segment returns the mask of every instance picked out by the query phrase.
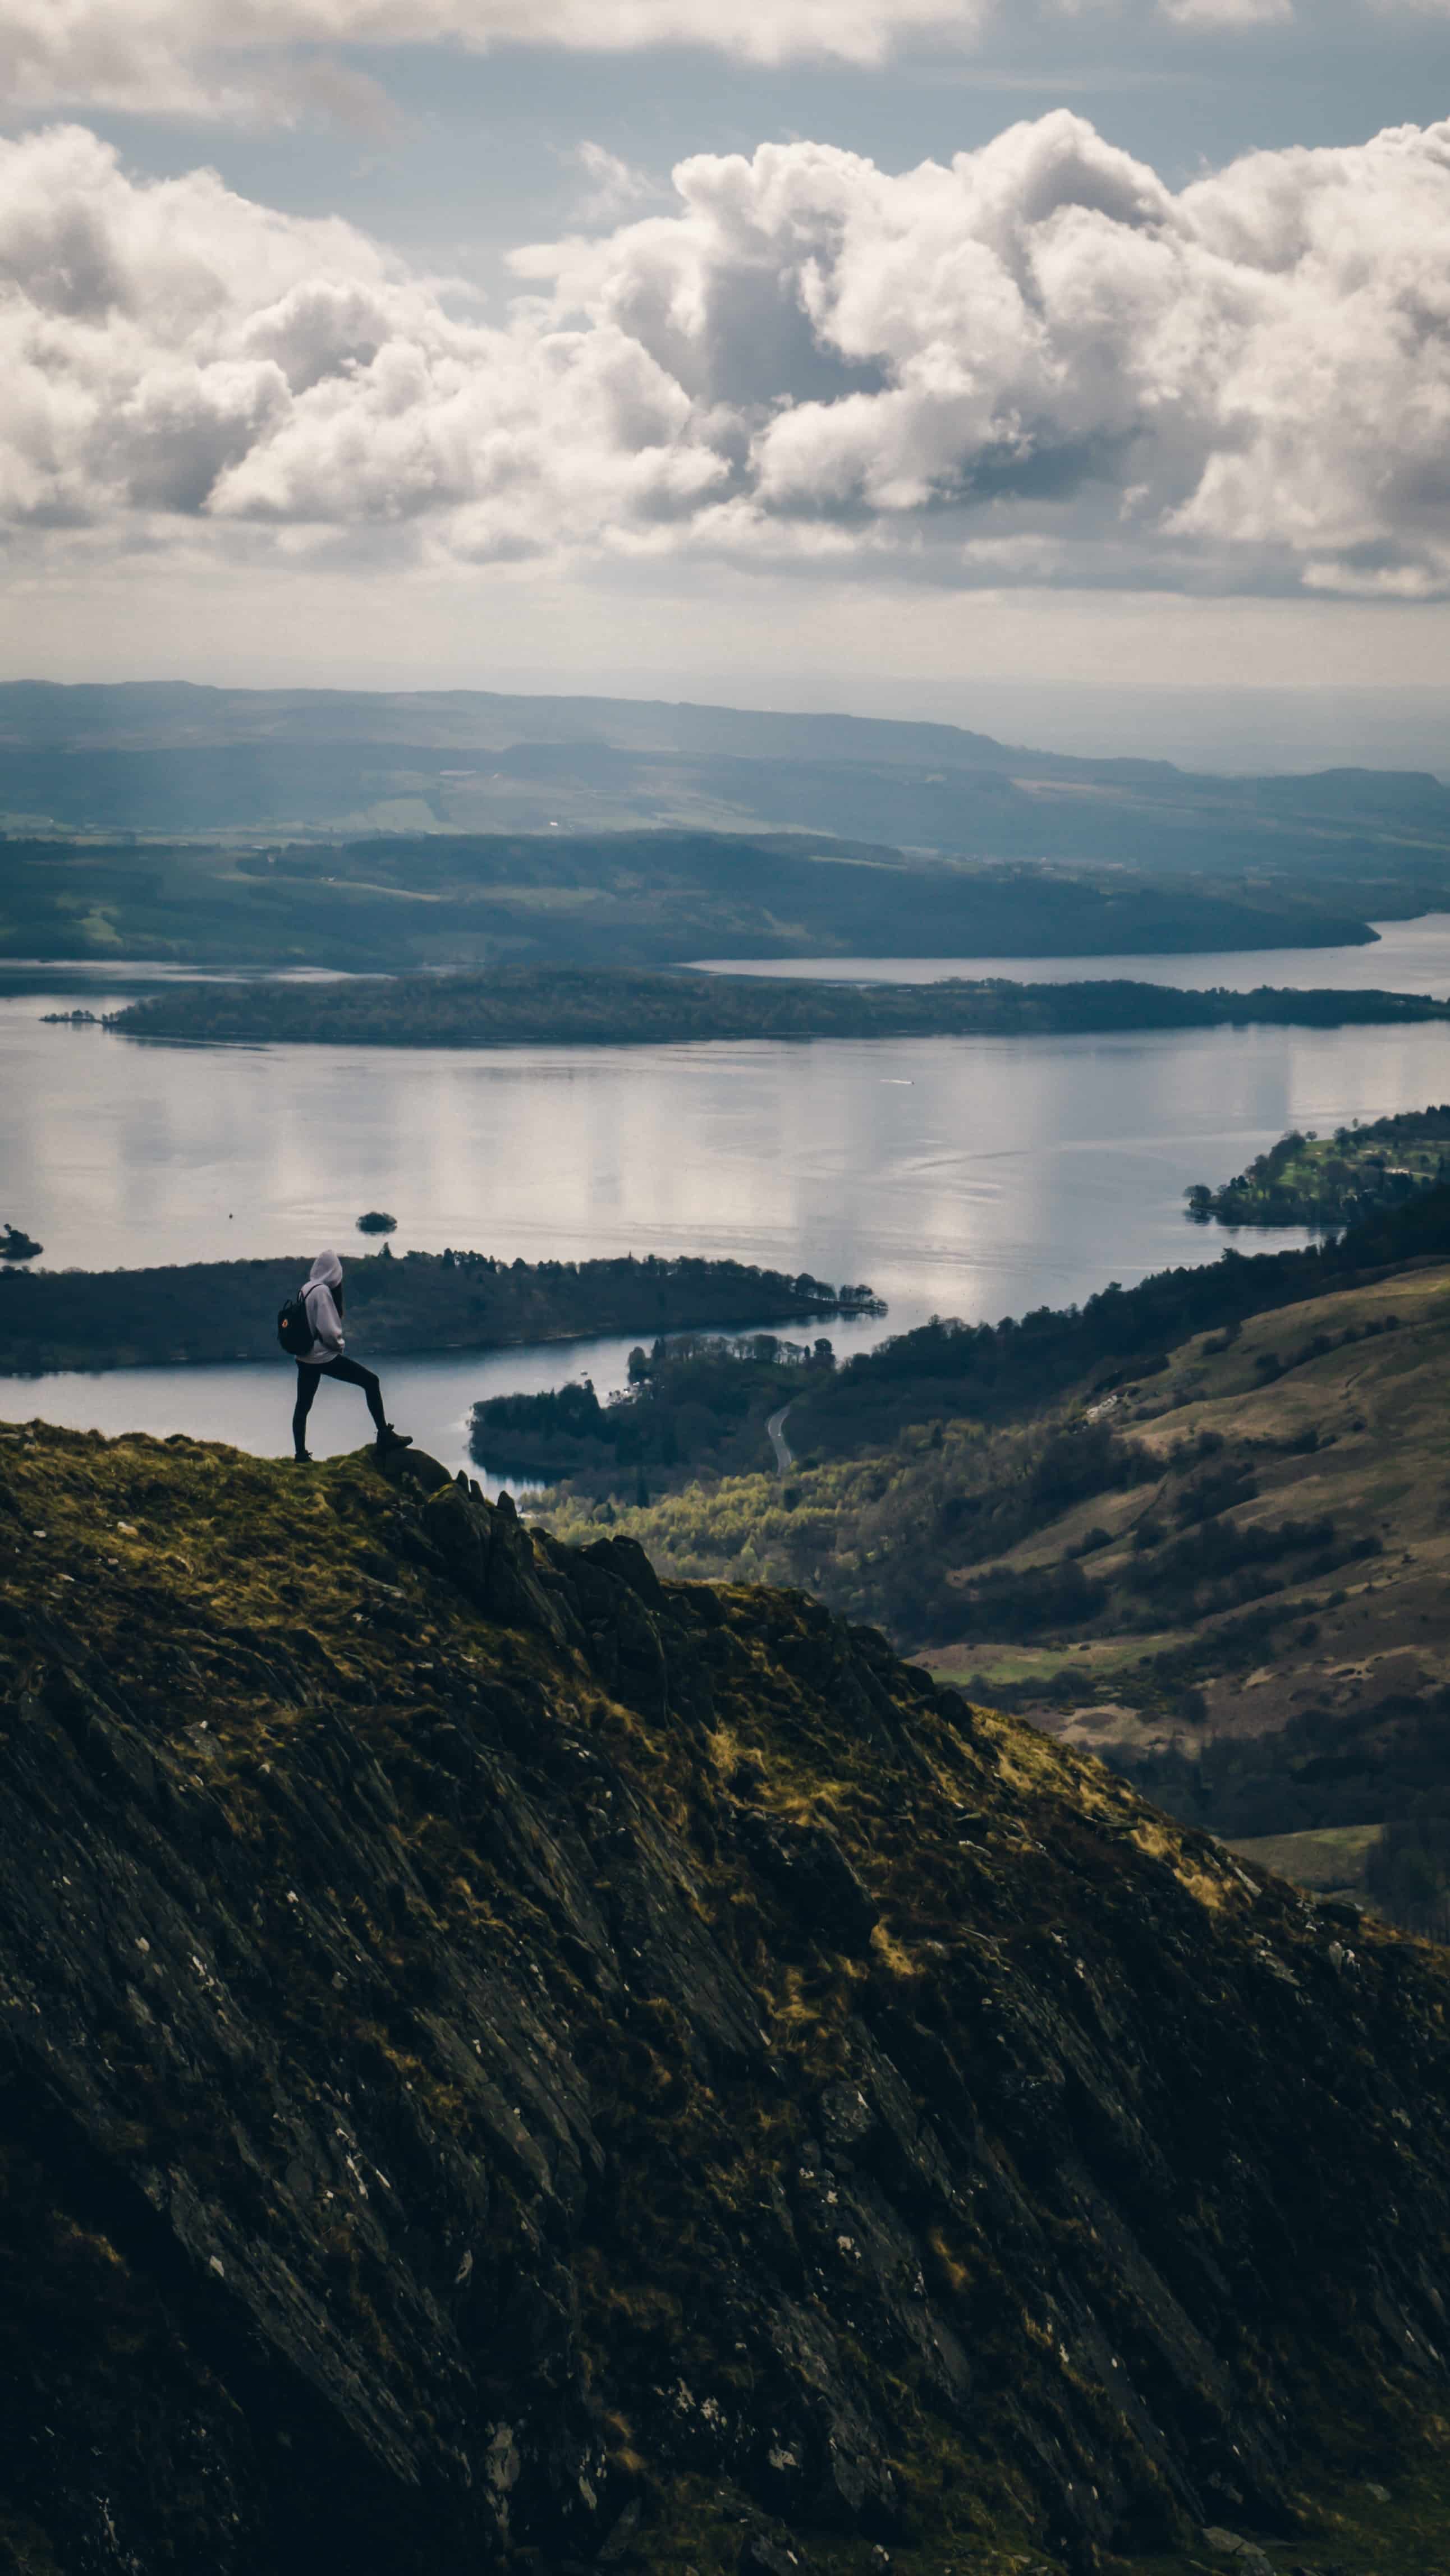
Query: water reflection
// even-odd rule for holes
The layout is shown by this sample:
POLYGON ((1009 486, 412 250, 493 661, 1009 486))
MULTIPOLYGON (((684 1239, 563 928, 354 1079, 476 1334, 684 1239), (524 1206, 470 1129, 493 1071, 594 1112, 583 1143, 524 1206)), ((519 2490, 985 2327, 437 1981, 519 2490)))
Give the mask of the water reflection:
MULTIPOLYGON (((0 1000, 0 1211, 44 1242, 44 1266, 107 1267, 356 1246, 355 1217, 377 1205, 399 1218, 395 1249, 470 1246, 510 1259, 640 1253, 725 1255, 879 1289, 897 1331, 938 1312, 990 1318, 1085 1297, 1112 1277, 1127 1283, 1166 1263, 1215 1259, 1225 1238, 1185 1225, 1181 1194, 1191 1181, 1220 1182, 1291 1124, 1319 1128, 1450 1097, 1450 1038, 1444 1028, 1207 1031, 1048 1038, 487 1051, 277 1047, 176 1049, 128 1042, 97 1028, 43 1027, 42 1011, 71 1006, 75 991, 35 986, 0 1000)), ((3 1386, 1 1411, 117 1427, 202 1429, 255 1448, 285 1448, 285 1378, 241 1370, 123 1372, 115 1379, 3 1386)), ((557 1345, 539 1352, 415 1359, 407 1388, 420 1438, 455 1462, 468 1404, 481 1393, 557 1383, 572 1370, 557 1345)), ((843 1350, 884 1328, 866 1321, 831 1331, 843 1350)), ((340 1396, 339 1417, 335 1445, 353 1446, 359 1432, 340 1396)), ((595 1357, 597 1383, 617 1383, 623 1364, 595 1357)), ((1252 1235, 1245 1249, 1303 1238, 1252 1235)))
MULTIPOLYGON (((255 1455, 286 1457, 291 1451, 290 1419, 295 1385, 292 1365, 280 1358, 274 1363, 56 1373, 21 1379, 0 1377, 0 1420, 44 1422, 111 1435, 142 1430, 161 1437, 180 1429, 197 1439, 222 1441, 255 1455)), ((632 1337, 609 1337, 487 1354, 439 1353, 378 1363, 394 1420, 453 1473, 464 1467, 494 1497, 505 1485, 522 1492, 520 1479, 480 1467, 470 1456, 468 1438, 472 1403, 504 1392, 543 1392, 570 1378, 591 1377, 602 1400, 625 1385, 632 1337)), ((358 1448, 372 1435, 359 1391, 323 1382, 308 1426, 312 1457, 330 1458, 358 1448)))
POLYGON ((1018 982, 1133 980, 1198 991, 1220 986, 1243 992, 1264 985, 1300 989, 1376 989, 1429 994, 1442 999, 1450 994, 1450 914, 1372 925, 1379 935, 1373 944, 1349 947, 1104 957, 838 958, 698 961, 707 971, 783 978, 860 982, 930 983, 949 979, 1001 977, 1018 982))
POLYGON ((345 1048, 174 1049, 135 1045, 98 1030, 39 1027, 33 1007, 0 1001, 0 1210, 43 1241, 46 1264, 102 1268, 357 1244, 356 1215, 382 1205, 400 1220, 394 1248, 466 1245, 525 1259, 630 1252, 725 1254, 838 1280, 868 1280, 892 1301, 895 1326, 935 1310, 1000 1315, 1219 1248, 1181 1221, 1184 1186, 1224 1178, 1291 1123, 1323 1127, 1450 1094, 1450 1043, 1443 1028, 1218 1031, 1030 1039, 479 1052, 345 1048))

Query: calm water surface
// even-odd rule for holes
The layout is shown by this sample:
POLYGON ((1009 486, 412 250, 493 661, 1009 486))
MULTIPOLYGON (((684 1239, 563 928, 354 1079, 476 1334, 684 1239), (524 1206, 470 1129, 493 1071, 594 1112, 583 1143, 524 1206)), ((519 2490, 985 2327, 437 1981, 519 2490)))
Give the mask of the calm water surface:
MULTIPOLYGON (((24 1379, 0 1378, 0 1419, 33 1419, 115 1435, 140 1429, 160 1434, 182 1429, 196 1439, 223 1441, 260 1455, 287 1455, 295 1384, 293 1364, 280 1358, 272 1363, 55 1373, 24 1379)), ((591 1377, 601 1398, 626 1384, 628 1355, 638 1335, 557 1343, 461 1358, 453 1352, 379 1362, 389 1412, 421 1447, 453 1471, 465 1467, 493 1497, 504 1487, 522 1493, 528 1485, 501 1458, 485 1468, 468 1451, 471 1404, 497 1394, 545 1391, 570 1378, 591 1377)), ((315 1459, 345 1454, 372 1436, 360 1391, 322 1381, 309 1422, 309 1450, 315 1459)))
MULTIPOLYGON (((395 1250, 470 1246, 512 1259, 652 1252, 721 1255, 873 1286, 891 1302, 890 1320, 831 1327, 841 1352, 940 1312, 995 1319, 1221 1252, 1225 1236, 1184 1222, 1184 1187, 1224 1179, 1292 1124, 1319 1128, 1450 1097, 1450 1032, 1442 1027, 1324 1031, 1266 1029, 1049 1038, 487 1051, 147 1046, 98 1029, 41 1026, 41 1013, 76 1000, 56 984, 0 995, 0 1212, 41 1238, 46 1266, 100 1268, 355 1245, 357 1214, 380 1205, 399 1218, 395 1250)), ((225 1437, 264 1453, 288 1447, 289 1372, 284 1364, 0 1381, 0 1416, 225 1437)), ((480 1394, 548 1386, 589 1369, 601 1391, 621 1383, 631 1336, 611 1342, 392 1362, 385 1373, 393 1416, 451 1464, 461 1463, 467 1409, 480 1394)), ((1395 927, 1397 948, 1312 953, 1312 981, 1354 980, 1420 990, 1450 987, 1450 920, 1395 927)), ((1255 956, 1163 961, 1178 982, 1298 981, 1280 963, 1255 956)), ((353 1446, 365 1426, 358 1399, 325 1385, 314 1415, 320 1452, 353 1446)), ((1073 973, 1147 970, 1138 960, 1069 961, 1073 973)), ((1305 1239, 1254 1232, 1245 1250, 1305 1239)))
POLYGON ((931 983, 952 978, 1002 977, 1022 983, 1129 979, 1195 991, 1220 986, 1242 991, 1263 985, 1303 989, 1377 989, 1450 996, 1450 915, 1428 915, 1414 921, 1379 924, 1375 943, 1338 949, 1311 948, 1182 955, 1123 955, 1094 958, 1071 957, 881 958, 844 958, 699 961, 713 972, 857 982, 931 983))

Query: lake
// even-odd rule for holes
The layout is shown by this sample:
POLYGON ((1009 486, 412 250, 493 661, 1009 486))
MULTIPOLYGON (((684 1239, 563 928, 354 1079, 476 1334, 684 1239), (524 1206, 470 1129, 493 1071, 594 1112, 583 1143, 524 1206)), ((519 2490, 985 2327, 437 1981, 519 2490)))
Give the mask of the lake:
MULTIPOLYGON (((1228 1238, 1185 1222, 1181 1195, 1190 1182, 1221 1182, 1292 1124, 1320 1129, 1450 1097, 1450 1033, 1442 1027, 1308 1031, 1267 1028, 1068 1037, 485 1051, 148 1045, 96 1028, 43 1027, 43 1011, 73 1006, 82 984, 53 969, 0 996, 0 1211, 44 1243, 44 1266, 108 1267, 361 1245, 355 1218, 376 1205, 397 1215, 394 1249, 466 1247, 530 1259, 624 1252, 723 1255, 877 1288, 891 1314, 831 1328, 842 1353, 940 1312, 988 1319, 1076 1299, 1168 1264, 1215 1259, 1228 1238)), ((287 1449, 291 1383, 281 1358, 275 1368, 152 1369, 0 1383, 0 1416, 223 1437, 263 1453, 287 1449)), ((606 1342, 392 1362, 384 1375, 393 1416, 450 1465, 462 1464, 468 1407, 479 1395, 552 1386, 588 1370, 602 1394, 622 1382, 630 1337, 606 1342)), ((1313 981, 1383 982, 1414 990, 1450 988, 1450 924, 1397 925, 1381 948, 1312 953, 1313 981)), ((1296 980, 1256 955, 1167 961, 1177 982, 1296 980)), ((314 1415, 319 1453, 354 1445, 365 1425, 359 1398, 324 1386, 314 1415)), ((1149 961, 1071 961, 1073 972, 1145 972, 1149 961)), ((1254 1232, 1240 1246, 1269 1249, 1303 1235, 1254 1232)))
POLYGON ((1376 942, 1354 947, 1106 957, 725 959, 697 961, 707 972, 850 982, 932 983, 953 978, 1002 978, 1020 982, 1131 980, 1200 991, 1219 986, 1241 991, 1263 986, 1299 989, 1378 989, 1450 997, 1450 914, 1375 925, 1376 942))
MULTIPOLYGON (((142 1429, 161 1434, 176 1430, 264 1455, 287 1455, 295 1380, 292 1363, 269 1363, 57 1373, 24 1379, 0 1377, 0 1420, 40 1418, 72 1428, 116 1434, 142 1429)), ((541 1345, 461 1358, 457 1353, 423 1354, 380 1364, 389 1410, 421 1447, 453 1470, 464 1467, 494 1498, 504 1486, 519 1494, 528 1482, 509 1474, 504 1459, 482 1468, 468 1453, 469 1412, 473 1402, 498 1394, 547 1391, 568 1378, 590 1377, 602 1396, 626 1384, 628 1356, 637 1335, 541 1345)), ((360 1393, 323 1381, 309 1421, 309 1449, 315 1459, 355 1450, 372 1433, 360 1393)), ((799 1326, 781 1328, 793 1339, 799 1326)))

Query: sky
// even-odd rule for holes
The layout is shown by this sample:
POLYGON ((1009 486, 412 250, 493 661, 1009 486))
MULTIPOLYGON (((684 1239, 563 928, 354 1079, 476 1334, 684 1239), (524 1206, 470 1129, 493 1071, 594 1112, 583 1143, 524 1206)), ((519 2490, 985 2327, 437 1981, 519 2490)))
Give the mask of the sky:
POLYGON ((1450 0, 661 0, 0 0, 0 672, 62 679, 178 676, 242 683, 584 689, 941 716, 1080 747, 1167 749, 1431 759, 1450 715, 1450 0))

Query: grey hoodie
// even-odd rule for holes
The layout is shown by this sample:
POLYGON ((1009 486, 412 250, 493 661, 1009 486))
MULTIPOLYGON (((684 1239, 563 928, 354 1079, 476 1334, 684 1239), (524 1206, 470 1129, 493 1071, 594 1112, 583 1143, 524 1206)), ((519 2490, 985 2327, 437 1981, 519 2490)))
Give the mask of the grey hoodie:
POLYGON ((321 1365, 341 1355, 346 1347, 341 1320, 332 1292, 342 1284, 342 1266, 335 1252, 328 1249, 317 1256, 302 1292, 308 1318, 315 1336, 313 1345, 302 1361, 302 1365, 321 1365))

